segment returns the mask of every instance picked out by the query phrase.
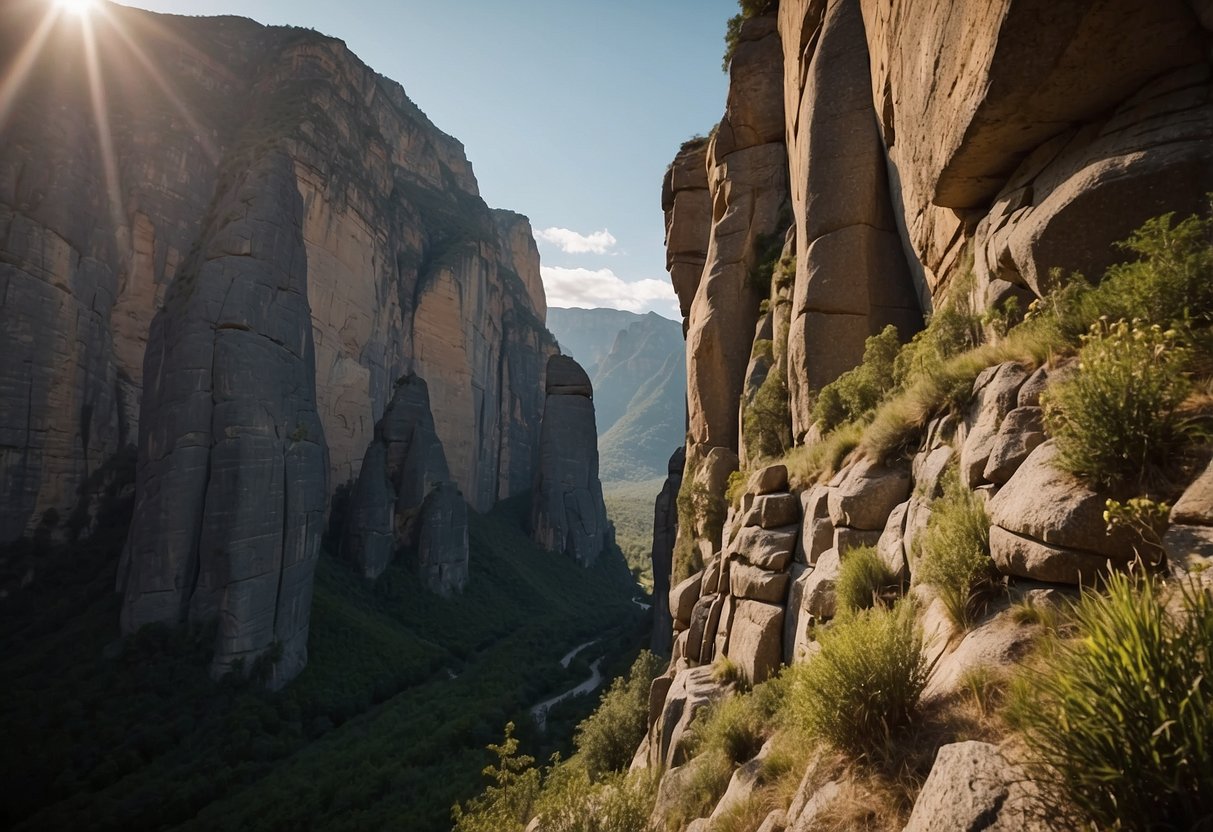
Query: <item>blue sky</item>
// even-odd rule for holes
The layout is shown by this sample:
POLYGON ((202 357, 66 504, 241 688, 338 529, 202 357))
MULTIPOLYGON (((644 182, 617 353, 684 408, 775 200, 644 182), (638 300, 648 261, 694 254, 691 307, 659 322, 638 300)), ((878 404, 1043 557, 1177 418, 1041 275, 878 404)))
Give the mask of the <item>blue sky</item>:
POLYGON ((662 174, 681 142, 695 133, 707 133, 723 112, 726 78, 720 68, 726 19, 738 9, 735 0, 461 0, 382 2, 363 0, 130 0, 125 5, 189 15, 238 14, 266 23, 306 26, 343 39, 369 66, 398 81, 438 127, 463 141, 488 204, 528 214, 537 233, 551 305, 610 306, 679 317, 665 269, 660 191, 662 174))

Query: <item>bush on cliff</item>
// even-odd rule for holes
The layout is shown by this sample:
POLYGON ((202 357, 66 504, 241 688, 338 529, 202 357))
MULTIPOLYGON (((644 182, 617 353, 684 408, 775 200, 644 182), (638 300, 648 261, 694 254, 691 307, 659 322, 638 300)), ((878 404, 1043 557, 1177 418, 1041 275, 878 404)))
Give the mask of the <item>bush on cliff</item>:
POLYGON ((1168 590, 1153 579, 1113 574, 1107 579, 1106 594, 1087 592, 1076 607, 1077 637, 1067 639, 1054 634, 1044 643, 1039 667, 1023 671, 1013 686, 1009 716, 1032 751, 1036 778, 1051 809, 1072 808, 1076 824, 1104 829, 1202 829, 1213 816, 1213 594, 1195 581, 1168 590))
POLYGON ((969 627, 977 617, 982 599, 995 587, 996 571, 990 556, 989 541, 990 522, 981 497, 964 487, 954 471, 950 471, 944 482, 944 495, 932 503, 930 516, 921 544, 921 559, 916 575, 917 581, 932 585, 943 602, 949 617, 960 627, 969 627))
POLYGON ((882 560, 874 547, 862 546, 849 550, 842 561, 835 591, 839 608, 847 613, 870 608, 895 596, 900 587, 900 581, 882 560))
POLYGON ((1097 485, 1113 489, 1129 486, 1139 490, 1185 443, 1185 430, 1178 413, 1192 386, 1184 373, 1192 353, 1181 345, 1179 332, 1122 321, 1111 323, 1100 320, 1083 339, 1077 373, 1047 390, 1044 400, 1047 430, 1056 438, 1061 466, 1097 485))
POLYGON ((647 729, 649 691, 652 681, 663 670, 660 660, 646 649, 641 652, 626 677, 616 678, 602 698, 597 710, 577 727, 574 743, 583 765, 591 778, 626 769, 630 762, 647 729))
POLYGON ((894 364, 901 347, 897 328, 889 324, 882 332, 867 339, 862 363, 823 387, 819 393, 812 412, 812 420, 820 424, 823 430, 832 430, 844 423, 864 417, 877 407, 884 397, 894 387, 894 364))
POLYGON ((880 759, 888 753, 897 734, 915 721, 919 714, 919 703, 931 669, 924 651, 922 636, 909 605, 902 601, 892 609, 876 607, 839 619, 819 631, 820 652, 805 664, 791 668, 790 701, 795 717, 810 735, 857 759, 880 759))

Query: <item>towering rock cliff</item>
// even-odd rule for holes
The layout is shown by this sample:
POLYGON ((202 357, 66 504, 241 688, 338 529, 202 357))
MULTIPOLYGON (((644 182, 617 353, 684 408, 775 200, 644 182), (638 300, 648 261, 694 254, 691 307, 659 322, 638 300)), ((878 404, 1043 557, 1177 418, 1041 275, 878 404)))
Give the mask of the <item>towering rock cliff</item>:
POLYGON ((533 539, 548 550, 569 555, 584 565, 593 564, 613 540, 606 514, 598 471, 598 456, 592 385, 585 371, 570 357, 557 355, 548 360, 546 382, 547 399, 544 410, 539 461, 532 498, 531 525, 533 539))
MULTIPOLYGON (((314 347, 316 404, 329 447, 329 487, 353 480, 397 379, 413 371, 426 379, 452 476, 472 506, 484 510, 501 498, 530 488, 537 451, 544 362, 555 346, 546 331, 538 257, 525 217, 486 208, 460 144, 434 127, 396 84, 367 68, 341 42, 302 30, 264 27, 241 18, 180 18, 109 6, 94 17, 97 86, 105 109, 94 114, 80 25, 66 15, 56 22, 0 125, 0 217, 5 228, 1 349, 10 358, 0 370, 0 540, 10 541, 44 524, 60 537, 89 526, 90 493, 103 486, 96 475, 138 436, 147 334, 164 295, 201 239, 228 187, 219 177, 244 150, 274 144, 288 156, 303 206, 301 222, 314 347)), ((40 4, 11 4, 3 10, 5 55, 16 56, 32 36, 45 9, 40 4)))
MULTIPOLYGON (((1210 498, 1200 466, 1171 459, 1175 505, 1155 536, 1108 523, 1108 489, 1066 471, 1041 404, 1077 369, 1075 336, 1045 361, 986 321, 988 345, 966 357, 977 367, 953 401, 924 405, 909 394, 882 411, 858 445, 841 430, 826 444, 811 412, 820 389, 863 360, 865 339, 892 324, 905 341, 939 308, 954 303, 977 329, 1012 297, 1023 308, 1078 272, 1095 279, 1128 254, 1113 245, 1156 215, 1205 213, 1213 181, 1213 20, 1208 3, 869 2, 865 0, 779 0, 743 22, 732 61, 726 116, 708 144, 693 140, 680 149, 663 182, 668 267, 687 317, 689 433, 668 602, 673 659, 651 688, 648 730, 632 766, 664 769, 652 821, 656 828, 710 829, 774 798, 759 775, 776 740, 750 750, 691 825, 665 823, 692 800, 687 786, 718 762, 693 757, 694 726, 714 701, 739 694, 710 664, 720 659, 752 683, 790 664, 813 661, 844 602, 838 582, 856 549, 891 577, 871 594, 913 594, 933 670, 925 694, 934 706, 950 700, 969 673, 1005 673, 1030 650, 1037 631, 1014 618, 1003 595, 956 627, 944 611, 945 588, 922 567, 931 518, 964 502, 988 537, 979 566, 1022 605, 1049 604, 1110 569, 1124 570, 1144 549, 1182 573, 1186 557, 1213 553, 1202 512, 1188 507, 1210 498), (782 450, 754 453, 746 412, 784 372, 787 398, 764 400, 800 450, 781 464, 782 450), (726 476, 741 462, 749 477, 725 497, 726 476), (791 206, 790 234, 771 220, 784 200, 791 206), (779 129, 736 130, 779 112, 779 129), (740 166, 761 155, 771 169, 740 166), (731 150, 743 134, 750 151, 731 150)), ((911 816, 887 820, 898 828, 1057 828, 1058 806, 1025 816, 1024 773, 986 743, 957 743, 941 747, 911 816)), ((823 776, 822 757, 809 764, 792 805, 749 819, 762 830, 860 827, 838 821, 843 789, 871 797, 839 771, 823 776)), ((669 520, 658 503, 654 571, 663 568, 669 520)), ((1203 323, 1209 312, 1176 311, 1203 323)))

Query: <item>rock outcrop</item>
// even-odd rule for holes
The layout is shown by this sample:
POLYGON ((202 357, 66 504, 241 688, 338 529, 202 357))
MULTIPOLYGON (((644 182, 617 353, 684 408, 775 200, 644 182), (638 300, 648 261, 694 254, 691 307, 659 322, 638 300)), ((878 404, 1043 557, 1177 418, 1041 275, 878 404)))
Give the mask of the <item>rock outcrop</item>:
POLYGON ((359 476, 350 496, 340 553, 363 575, 371 580, 381 575, 400 549, 417 548, 422 581, 433 591, 444 595, 463 588, 468 572, 467 508, 457 487, 451 482, 445 454, 434 425, 426 382, 418 376, 407 376, 397 381, 396 390, 383 418, 376 424, 375 436, 364 457, 359 476))
POLYGON ((587 567, 595 561, 611 539, 598 472, 597 436, 591 381, 579 364, 567 356, 555 355, 548 360, 546 383, 547 399, 545 403, 531 514, 532 537, 538 544, 551 551, 567 554, 587 567))
MULTIPOLYGON (((485 511, 499 499, 530 489, 537 456, 544 362, 556 347, 542 324, 545 309, 535 247, 525 217, 485 207, 460 143, 437 129, 395 83, 366 68, 340 41, 289 27, 265 27, 242 18, 183 18, 115 7, 94 18, 103 77, 127 78, 130 52, 111 27, 128 32, 165 86, 113 84, 106 88, 112 157, 107 159, 91 122, 87 71, 76 25, 58 25, 0 124, 0 215, 4 304, 0 309, 0 352, 9 357, 0 370, 0 543, 44 527, 58 538, 89 531, 94 493, 112 485, 96 476, 133 446, 139 431, 147 334, 169 286, 182 271, 229 183, 219 181, 246 148, 276 144, 289 158, 303 207, 306 284, 315 349, 315 401, 329 447, 330 488, 353 480, 397 378, 412 371, 430 380, 430 395, 453 477, 473 507, 485 511)), ((18 4, 2 11, 4 54, 16 56, 41 17, 41 7, 18 4)))
POLYGON ((649 650, 660 655, 669 655, 672 647, 672 635, 673 617, 669 598, 674 548, 678 530, 677 496, 681 486, 685 461, 685 450, 680 447, 669 458, 667 477, 655 501, 651 558, 653 574, 653 627, 649 650))
POLYGON ((311 320, 307 292, 307 259, 302 234, 303 208, 289 156, 276 149, 250 161, 221 194, 198 251, 188 258, 150 328, 134 517, 118 578, 123 591, 122 629, 127 634, 150 622, 219 621, 212 674, 250 667, 262 656, 272 656, 271 684, 278 686, 293 677, 305 664, 313 573, 326 509, 327 465, 324 430, 317 413, 311 320))

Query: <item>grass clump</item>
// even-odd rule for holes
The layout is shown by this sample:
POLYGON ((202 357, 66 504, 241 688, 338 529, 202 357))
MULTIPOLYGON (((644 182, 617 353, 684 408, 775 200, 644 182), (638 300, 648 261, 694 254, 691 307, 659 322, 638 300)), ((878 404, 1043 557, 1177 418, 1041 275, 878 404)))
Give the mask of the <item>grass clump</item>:
POLYGON ((1098 486, 1114 489, 1145 486, 1152 473, 1160 470, 1185 441, 1185 432, 1178 413, 1192 386, 1185 373, 1191 352, 1182 345, 1177 331, 1122 321, 1114 323, 1099 321, 1084 338, 1079 355, 1079 372, 1054 386, 1045 397, 1046 426, 1057 442, 1060 465, 1098 486))
POLYGON ((820 390, 812 412, 812 421, 817 422, 823 431, 832 430, 846 422, 863 418, 874 410, 894 384, 894 365, 900 349, 898 330, 892 325, 888 325, 877 335, 871 336, 866 340, 863 360, 860 365, 844 373, 820 390))
POLYGON ((888 754, 896 735, 914 722, 919 714, 919 702, 931 671, 924 650, 921 632, 914 622, 910 605, 901 602, 892 609, 875 607, 838 620, 819 632, 820 653, 808 662, 794 669, 789 696, 793 712, 811 735, 855 759, 878 759, 888 754))
POLYGON ((864 425, 859 422, 850 422, 842 425, 815 443, 795 447, 780 460, 787 466, 790 480, 794 485, 807 486, 838 471, 849 454, 859 446, 864 433, 864 425))
POLYGON ((882 560, 874 547, 862 546, 849 551, 842 561, 835 591, 839 608, 848 611, 856 611, 870 608, 879 603, 889 603, 900 589, 900 580, 882 560))
POLYGON ((1176 615, 1168 612, 1168 591, 1153 579, 1114 574, 1108 577, 1105 594, 1087 593, 1075 609, 1078 638, 1046 640, 1040 667, 1022 672, 1013 686, 1008 716, 1020 731, 1036 762, 1035 770, 1050 806, 1072 807, 1077 823, 1112 829, 1190 829, 1213 817, 1213 595, 1194 583, 1183 583, 1175 594, 1176 615))
POLYGON ((932 503, 930 519, 922 538, 921 558, 916 577, 919 582, 932 585, 942 600, 949 616, 958 626, 969 628, 977 616, 983 599, 993 587, 996 575, 989 549, 989 532, 990 522, 980 497, 963 486, 952 470, 944 479, 944 495, 932 503))
POLYGON ((626 677, 616 678, 602 698, 597 710, 578 725, 574 740, 578 755, 589 775, 593 777, 625 769, 630 763, 636 748, 645 735, 647 728, 649 690, 652 680, 663 670, 660 660, 646 649, 640 653, 626 677))

